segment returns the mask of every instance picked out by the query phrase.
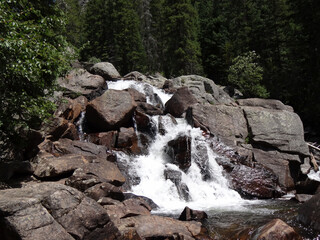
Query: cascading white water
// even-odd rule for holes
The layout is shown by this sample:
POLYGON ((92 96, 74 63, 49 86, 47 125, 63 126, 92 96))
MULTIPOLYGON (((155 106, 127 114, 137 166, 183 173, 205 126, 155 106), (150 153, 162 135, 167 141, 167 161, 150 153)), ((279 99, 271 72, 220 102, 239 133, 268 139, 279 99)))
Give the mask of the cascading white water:
MULTIPOLYGON (((169 116, 162 116, 162 122, 165 127, 166 135, 157 134, 149 148, 148 154, 139 156, 133 158, 121 152, 118 153, 118 160, 128 163, 130 173, 140 178, 140 183, 132 187, 132 192, 137 195, 142 195, 152 199, 160 208, 159 212, 180 212, 187 205, 192 208, 205 210, 210 208, 239 206, 239 203, 243 202, 239 194, 235 191, 229 188, 227 179, 223 175, 222 167, 218 165, 215 159, 219 156, 214 153, 210 147, 209 143, 199 128, 193 128, 183 119, 177 119, 177 124, 173 123, 169 116), (191 166, 185 173, 174 164, 168 162, 164 149, 168 142, 181 135, 186 135, 191 137, 191 166), (181 182, 187 185, 189 192, 189 201, 186 201, 181 197, 174 182, 165 178, 164 173, 166 169, 174 170, 181 173, 181 182), (207 166, 210 175, 210 179, 204 181, 201 169, 197 163, 198 158, 206 158, 207 166), (201 145, 201 151, 198 149, 201 145)), ((144 93, 144 83, 132 81, 119 81, 117 82, 108 83, 109 89, 116 89, 121 90, 130 87, 144 93)), ((153 91, 159 95, 164 104, 171 96, 153 87, 153 91)), ((153 116, 152 119, 158 126, 158 116, 153 116)))
POLYGON ((80 116, 77 122, 76 121, 76 125, 78 129, 79 137, 81 141, 85 141, 84 133, 83 128, 84 123, 85 119, 85 111, 84 111, 82 112, 81 112, 80 116))

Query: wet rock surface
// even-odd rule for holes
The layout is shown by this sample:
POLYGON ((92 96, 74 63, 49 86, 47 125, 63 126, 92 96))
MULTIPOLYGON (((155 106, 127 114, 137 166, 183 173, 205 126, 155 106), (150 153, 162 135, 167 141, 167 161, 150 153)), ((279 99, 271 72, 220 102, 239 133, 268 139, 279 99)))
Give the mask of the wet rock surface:
POLYGON ((281 190, 278 185, 278 180, 274 173, 266 168, 260 165, 258 165, 254 168, 249 167, 244 165, 236 165, 232 170, 230 175, 232 179, 233 188, 239 192, 243 196, 249 198, 263 198, 267 199, 281 196, 281 190))
POLYGON ((319 210, 320 202, 320 193, 315 194, 310 200, 304 203, 299 209, 298 213, 298 217, 297 217, 300 222, 306 226, 310 226, 311 227, 315 230, 319 232, 320 230, 320 214, 319 210))
POLYGON ((187 170, 191 165, 191 138, 188 136, 179 136, 179 137, 173 140, 169 141, 166 148, 165 147, 165 151, 169 157, 171 162, 172 162, 179 166, 179 168, 183 170, 187 170))

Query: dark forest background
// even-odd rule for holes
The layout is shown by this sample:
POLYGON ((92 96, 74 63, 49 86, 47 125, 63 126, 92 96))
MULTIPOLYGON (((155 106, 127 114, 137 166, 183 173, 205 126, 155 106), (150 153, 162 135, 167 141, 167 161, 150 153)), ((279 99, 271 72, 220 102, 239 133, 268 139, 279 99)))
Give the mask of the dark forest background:
POLYGON ((181 75, 196 74, 208 77, 217 84, 239 88, 246 97, 260 97, 278 99, 287 104, 292 105, 302 118, 306 126, 314 131, 320 132, 320 1, 316 0, 92 0, 30 0, 5 0, 0 2, 0 84, 1 116, 0 123, 1 143, 6 139, 10 139, 23 127, 35 128, 37 123, 46 118, 53 106, 46 100, 53 88, 56 77, 65 72, 68 60, 73 59, 92 62, 107 61, 112 62, 122 75, 134 70, 147 74, 160 73, 169 78, 181 75))
POLYGON ((69 20, 67 26, 67 38, 72 44, 80 49, 81 60, 87 61, 96 58, 102 61, 111 61, 123 75, 135 69, 144 73, 160 72, 169 78, 180 75, 193 74, 203 75, 211 79, 218 84, 240 88, 246 97, 267 97, 277 99, 293 106, 303 119, 306 125, 319 129, 320 111, 320 4, 319 0, 130 0, 90 0, 85 6, 76 0, 64 0, 64 8, 69 20))

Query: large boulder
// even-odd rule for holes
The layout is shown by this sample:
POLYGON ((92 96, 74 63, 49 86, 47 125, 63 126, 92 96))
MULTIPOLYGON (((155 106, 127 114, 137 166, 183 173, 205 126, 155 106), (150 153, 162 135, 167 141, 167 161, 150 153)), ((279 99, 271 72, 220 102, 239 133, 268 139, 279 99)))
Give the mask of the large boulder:
POLYGON ((275 219, 255 230, 252 234, 250 238, 250 240, 302 240, 302 237, 291 227, 280 219, 275 219))
POLYGON ((112 149, 116 147, 116 143, 118 136, 118 132, 116 131, 111 131, 107 132, 104 132, 88 134, 86 140, 95 144, 100 145, 106 146, 108 149, 112 149))
POLYGON ((163 114, 163 110, 157 107, 145 102, 139 102, 137 108, 138 111, 152 116, 155 115, 161 115, 163 114))
POLYGON ((121 78, 120 74, 119 73, 113 65, 114 64, 112 64, 108 62, 101 62, 93 65, 90 70, 93 74, 99 75, 105 79, 106 80, 112 80, 121 78))
POLYGON ((320 203, 320 193, 315 194, 310 200, 301 205, 298 211, 298 221, 299 221, 306 226, 310 227, 317 231, 320 231, 320 213, 319 209, 320 203))
POLYGON ((127 231, 134 226, 138 235, 143 239, 182 239, 189 240, 194 239, 201 234, 202 226, 201 228, 201 223, 192 221, 188 222, 179 221, 171 218, 158 216, 140 215, 141 216, 130 217, 124 218, 119 221, 115 221, 115 224, 122 233, 127 231))
POLYGON ((143 215, 151 215, 150 210, 151 212, 151 208, 147 202, 142 199, 134 198, 130 198, 132 199, 127 199, 122 202, 117 203, 117 204, 110 205, 106 205, 103 207, 107 210, 108 214, 112 220, 119 220, 123 218, 136 216, 143 215))
POLYGON ((75 99, 63 98, 62 98, 60 103, 57 109, 54 114, 54 115, 58 117, 62 117, 70 121, 70 122, 74 122, 77 118, 78 119, 81 113, 81 112, 85 110, 88 103, 87 97, 81 96, 75 99))
POLYGON ((65 90, 64 95, 69 97, 74 98, 78 97, 79 95, 83 95, 89 99, 92 99, 97 96, 101 95, 107 88, 107 84, 103 77, 96 75, 91 74, 85 70, 77 68, 79 69, 74 69, 69 72, 67 76, 63 78, 58 78, 57 83, 65 90))
POLYGON ((137 106, 135 102, 129 92, 125 91, 113 90, 108 90, 101 96, 95 99, 88 104, 86 111, 86 116, 88 124, 95 130, 98 132, 120 129, 118 128, 122 127, 132 126, 132 118, 134 111, 137 106))
POLYGON ((262 166, 258 164, 254 167, 250 167, 243 165, 235 165, 231 173, 230 174, 233 187, 238 192, 243 196, 247 198, 263 198, 265 199, 279 197, 281 196, 281 190, 278 185, 278 180, 276 176, 273 172, 262 166))
POLYGON ((202 126, 208 130, 212 134, 220 139, 227 144, 233 146, 238 144, 236 143, 244 143, 247 136, 248 136, 247 123, 242 110, 238 107, 223 105, 212 105, 208 104, 204 105, 200 104, 192 105, 191 112, 192 110, 192 118, 196 127, 200 127, 202 126))
POLYGON ((69 139, 59 139, 59 141, 52 142, 48 141, 43 142, 40 147, 40 149, 44 150, 56 156, 62 156, 66 154, 75 154, 85 156, 89 156, 101 158, 106 159, 109 161, 113 161, 113 163, 116 159, 115 155, 113 153, 109 152, 107 147, 101 145, 97 145, 89 142, 77 141, 73 141, 69 139))
POLYGON ((185 171, 191 166, 191 139, 189 136, 183 135, 182 136, 178 136, 177 138, 172 140, 168 142, 166 148, 165 146, 165 151, 169 157, 169 161, 179 166, 179 168, 185 171))
MULTIPOLYGON (((265 151, 258 149, 253 148, 253 152, 255 161, 256 161, 269 169, 273 171, 278 178, 280 186, 288 190, 292 190, 295 185, 295 181, 294 177, 298 175, 298 172, 294 172, 294 167, 290 167, 290 163, 298 165, 300 164, 300 160, 298 155, 287 154, 276 151, 265 151)), ((295 169, 298 171, 300 168, 295 169)))
POLYGON ((173 83, 171 84, 168 83, 166 84, 174 88, 178 88, 183 86, 188 87, 190 91, 195 97, 199 103, 220 104, 233 104, 234 100, 224 91, 211 80, 210 79, 195 75, 185 75, 187 76, 182 76, 169 80, 173 83))
POLYGON ((248 127, 250 130, 250 140, 257 144, 271 147, 280 151, 296 154, 300 154, 305 156, 309 156, 309 150, 307 145, 304 139, 304 132, 303 125, 298 115, 292 111, 271 109, 260 107, 242 106, 241 108, 243 109, 248 123, 248 127))
POLYGON ((195 210, 188 208, 190 207, 185 207, 185 208, 181 214, 180 213, 179 220, 184 221, 200 221, 205 219, 208 218, 207 214, 203 211, 195 210))
POLYGON ((112 183, 116 185, 122 185, 125 181, 124 177, 119 170, 117 166, 113 163, 101 158, 86 156, 76 155, 72 154, 68 155, 64 155, 60 157, 55 157, 47 152, 43 154, 39 154, 34 163, 34 175, 40 178, 46 178, 44 179, 62 177, 69 173, 70 175, 77 169, 81 168, 84 172, 89 173, 97 177, 102 181, 108 182, 112 183))
POLYGON ((188 89, 188 87, 183 87, 178 89, 176 93, 169 99, 165 105, 165 112, 169 113, 175 117, 181 117, 181 116, 188 108, 189 107, 197 103, 197 100, 193 95, 188 89))
POLYGON ((0 194, 0 225, 1 239, 6 240, 18 239, 27 240, 57 240, 55 239, 68 240, 78 239, 85 240, 98 240, 107 239, 119 239, 120 233, 110 220, 106 211, 97 203, 92 199, 86 197, 80 192, 73 188, 64 185, 53 183, 41 183, 18 189, 14 189, 2 190, 0 194))
POLYGON ((180 198, 186 201, 190 200, 189 191, 189 190, 186 184, 182 182, 182 172, 181 172, 177 170, 169 169, 165 169, 164 172, 164 176, 166 180, 171 180, 175 185, 177 189, 178 195, 179 193, 180 198))

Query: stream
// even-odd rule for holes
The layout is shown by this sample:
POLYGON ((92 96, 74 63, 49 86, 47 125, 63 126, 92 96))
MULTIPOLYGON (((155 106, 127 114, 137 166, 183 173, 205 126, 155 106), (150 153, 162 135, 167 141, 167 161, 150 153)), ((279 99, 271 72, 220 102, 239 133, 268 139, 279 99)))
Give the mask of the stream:
MULTIPOLYGON (((320 239, 316 234, 309 229, 303 227, 295 220, 299 204, 295 201, 283 200, 245 200, 235 191, 231 189, 222 167, 218 165, 216 158, 220 156, 211 149, 212 144, 220 144, 213 139, 206 137, 199 128, 192 128, 183 118, 174 120, 169 116, 161 116, 161 122, 165 129, 166 134, 160 134, 158 130, 148 149, 148 153, 136 156, 128 155, 122 152, 117 152, 118 160, 127 167, 129 175, 136 181, 131 182, 129 191, 137 195, 145 196, 153 200, 159 207, 153 214, 178 218, 183 209, 187 206, 193 209, 205 211, 209 216, 204 223, 213 239, 246 239, 240 237, 249 234, 255 229, 273 219, 280 218, 295 229, 305 239, 320 239), (192 139, 189 147, 191 152, 191 166, 186 170, 182 170, 169 160, 165 150, 168 142, 182 136, 192 139)), ((128 88, 133 88, 146 95, 148 103, 153 104, 153 98, 156 94, 164 105, 172 96, 146 83, 120 80, 116 82, 108 82, 109 89, 122 90, 128 88)), ((157 130, 160 120, 159 116, 151 116, 151 121, 157 130)))

